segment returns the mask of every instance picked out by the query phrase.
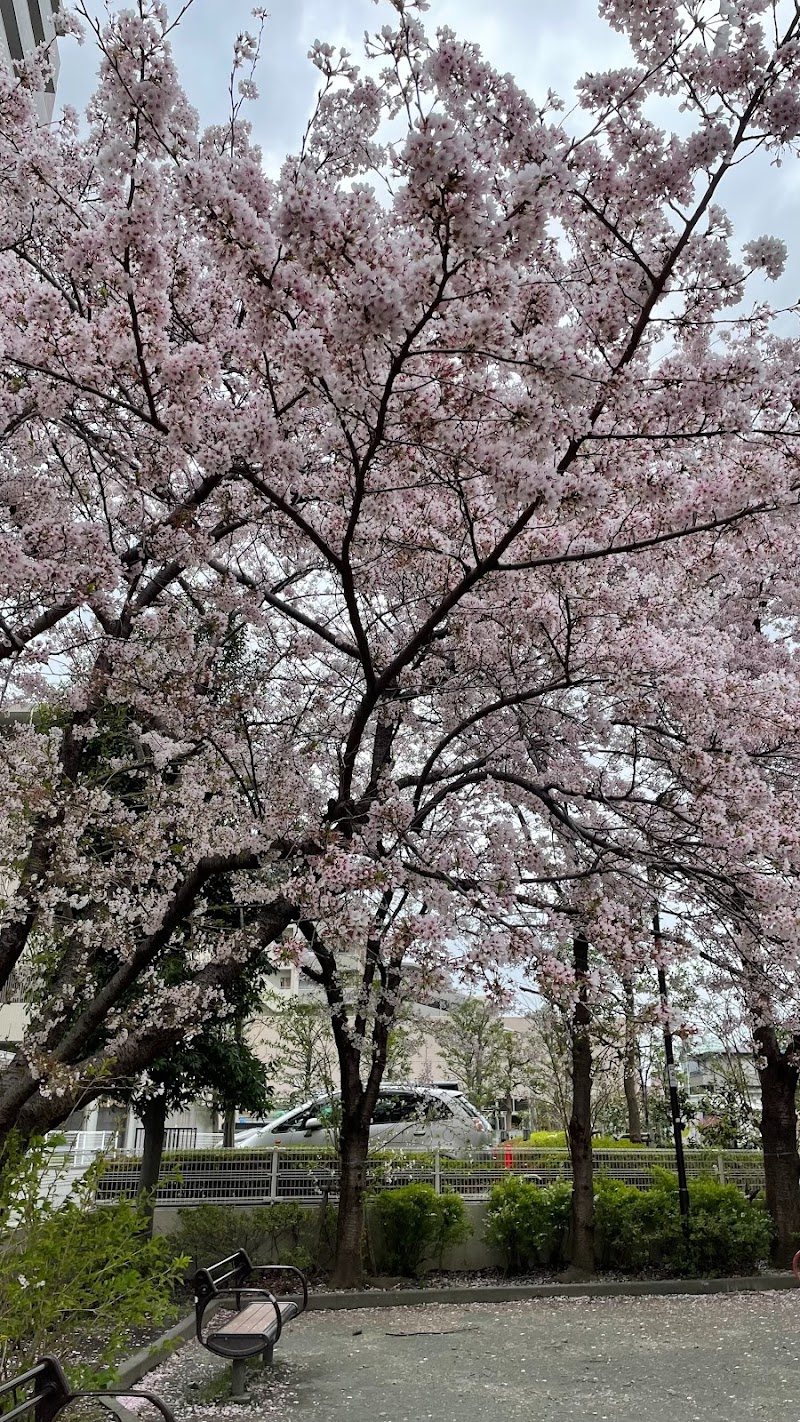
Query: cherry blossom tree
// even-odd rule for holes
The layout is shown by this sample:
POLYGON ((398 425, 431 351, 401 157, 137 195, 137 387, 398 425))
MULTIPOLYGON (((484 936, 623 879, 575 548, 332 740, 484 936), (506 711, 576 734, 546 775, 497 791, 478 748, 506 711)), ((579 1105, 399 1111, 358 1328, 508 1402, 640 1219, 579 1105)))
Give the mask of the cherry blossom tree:
MULTIPOLYGON (((705 965, 704 989, 708 995, 726 1003, 728 1020, 733 1022, 734 1040, 739 1051, 752 1051, 760 1088, 761 1114, 758 1122, 764 1161, 766 1203, 775 1223, 774 1262, 787 1267, 796 1251, 800 1217, 800 1160, 797 1141, 798 1121, 796 1097, 800 1073, 800 1046, 797 962, 794 943, 795 910, 787 906, 782 914, 748 921, 744 913, 738 920, 714 924, 716 931, 706 933, 699 952, 705 965)), ((740 1070, 730 1072, 724 1087, 732 1101, 738 1098, 740 1105, 748 1095, 740 1070)), ((748 1102, 740 1114, 745 1119, 751 1115, 748 1102)))
MULTIPOLYGON (((320 96, 300 148, 270 180, 243 115, 258 41, 238 38, 227 121, 203 132, 177 81, 164 5, 141 0, 100 27, 77 5, 100 50, 100 83, 85 134, 70 114, 55 130, 37 129, 25 79, 0 72, 0 508, 4 553, 0 632, 8 704, 31 699, 49 710, 2 742, 3 859, 9 883, 0 930, 0 975, 31 957, 44 985, 27 1039, 0 1083, 0 1132, 44 1130, 113 1075, 138 1073, 218 1010, 226 984, 293 927, 312 954, 304 970, 325 991, 344 1092, 336 1282, 358 1276, 368 1130, 409 965, 423 977, 455 964, 475 979, 524 960, 547 980, 557 965, 548 933, 595 945, 646 904, 652 872, 678 896, 692 889, 723 912, 747 864, 750 895, 763 889, 752 846, 794 872, 794 813, 757 744, 754 696, 797 705, 792 653, 761 638, 760 667, 721 627, 720 577, 777 569, 775 547, 794 549, 797 356, 762 303, 738 318, 750 274, 780 275, 783 246, 767 236, 738 251, 717 193, 730 171, 761 151, 784 157, 800 134, 798 17, 758 0, 727 6, 727 19, 676 0, 605 0, 602 12, 630 41, 631 65, 578 85, 583 131, 560 121, 555 99, 539 106, 447 28, 426 35, 422 0, 395 0, 391 20, 366 45, 366 68, 317 42, 320 96), (180 935, 194 935, 194 968, 171 994, 157 965, 180 935), (209 902, 221 881, 242 913, 211 940, 209 902), (682 136, 659 127, 651 114, 682 105, 682 136), (356 993, 345 992, 343 963, 360 963, 356 993), (743 678, 726 721, 731 669, 743 678), (134 985, 148 988, 147 1013, 130 1000, 134 985), (125 723, 121 746, 108 742, 115 715, 125 723)), ((595 991, 580 960, 573 982, 578 1017, 595 991)), ((638 928, 613 951, 636 958, 638 928)))

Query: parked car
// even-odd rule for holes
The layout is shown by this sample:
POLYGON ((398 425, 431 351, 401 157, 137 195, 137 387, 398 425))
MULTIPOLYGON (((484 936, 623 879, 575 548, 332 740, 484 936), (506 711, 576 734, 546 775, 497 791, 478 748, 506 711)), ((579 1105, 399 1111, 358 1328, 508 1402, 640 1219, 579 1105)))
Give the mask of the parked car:
MULTIPOLYGON (((496 1133, 490 1123, 462 1092, 424 1086, 386 1084, 381 1088, 370 1129, 371 1149, 442 1150, 456 1157, 487 1151, 496 1142, 496 1133)), ((338 1094, 319 1096, 284 1114, 266 1126, 237 1135, 235 1146, 245 1148, 283 1146, 324 1146, 333 1144, 340 1098, 338 1094)))

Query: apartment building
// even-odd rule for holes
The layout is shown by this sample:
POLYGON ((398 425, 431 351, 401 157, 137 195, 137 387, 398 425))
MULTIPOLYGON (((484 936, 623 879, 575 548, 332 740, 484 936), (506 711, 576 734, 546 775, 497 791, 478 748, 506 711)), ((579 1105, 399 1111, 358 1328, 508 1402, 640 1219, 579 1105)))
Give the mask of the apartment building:
MULTIPOLYGON (((408 1045, 408 1075, 411 1080, 426 1083, 448 1079, 452 1074, 442 1058, 437 1037, 437 1029, 455 1005, 464 1000, 465 994, 450 986, 407 1003, 403 1019, 408 1045)), ((252 1049, 276 1070, 274 1086, 278 1100, 285 1098, 287 1083, 281 1078, 279 1053, 280 1035, 275 1016, 275 1009, 292 1002, 318 1006, 324 1015, 325 998, 322 990, 305 976, 295 963, 281 965, 270 982, 264 1010, 248 1024, 247 1035, 252 1049)), ((335 1064, 335 1049, 330 1041, 331 1076, 338 1079, 338 1068, 335 1064)), ((321 1089, 327 1084, 322 1078, 315 1084, 321 1089)), ((357 973, 359 965, 354 957, 351 965, 357 973)))
POLYGON ((0 58, 12 63, 21 61, 38 46, 45 43, 51 43, 51 60, 53 67, 53 75, 45 92, 36 95, 36 104, 40 119, 44 123, 51 122, 54 106, 59 64, 58 47, 55 35, 54 17, 59 8, 60 0, 0 0, 0 58))

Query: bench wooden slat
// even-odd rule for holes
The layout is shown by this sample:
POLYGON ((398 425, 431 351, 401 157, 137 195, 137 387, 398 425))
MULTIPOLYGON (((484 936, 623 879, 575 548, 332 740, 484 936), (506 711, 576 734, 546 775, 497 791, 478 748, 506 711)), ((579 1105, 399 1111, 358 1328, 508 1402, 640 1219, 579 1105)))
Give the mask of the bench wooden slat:
MULTIPOLYGON (((274 1328, 276 1322, 275 1309, 271 1303, 254 1303, 239 1312, 226 1324, 214 1329, 215 1335, 230 1333, 241 1335, 249 1333, 260 1333, 270 1326, 274 1328)), ((292 1300, 286 1301, 277 1300, 277 1304, 284 1323, 297 1316, 298 1310, 296 1303, 292 1300)))
POLYGON ((248 1306, 227 1323, 213 1330, 218 1334, 232 1333, 241 1334, 263 1332, 266 1326, 276 1324, 276 1312, 274 1306, 269 1303, 257 1303, 248 1306))

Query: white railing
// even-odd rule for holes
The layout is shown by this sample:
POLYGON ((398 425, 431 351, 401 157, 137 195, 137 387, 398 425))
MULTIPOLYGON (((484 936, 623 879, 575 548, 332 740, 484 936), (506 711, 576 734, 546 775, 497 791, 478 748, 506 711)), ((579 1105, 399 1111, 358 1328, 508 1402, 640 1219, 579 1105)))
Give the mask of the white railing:
POLYGON ((57 1161, 62 1159, 72 1168, 86 1168, 99 1155, 116 1149, 119 1143, 119 1131, 67 1131, 53 1133, 55 1137, 62 1136, 63 1144, 54 1145, 54 1155, 57 1161))
MULTIPOLYGON (((165 1128, 164 1149, 168 1151, 177 1151, 197 1149, 212 1149, 222 1146, 223 1136, 222 1132, 204 1132, 193 1126, 179 1126, 165 1128)), ((144 1127, 138 1126, 134 1133, 134 1141, 132 1153, 141 1154, 145 1134, 144 1127)))
MULTIPOLYGON (((272 1148, 177 1152, 164 1160, 158 1190, 157 1203, 187 1206, 205 1203, 254 1204, 281 1200, 318 1201, 324 1196, 335 1198, 338 1192, 337 1158, 331 1150, 272 1148)), ((428 1182, 439 1192, 453 1190, 468 1199, 485 1199, 496 1182, 515 1175, 540 1185, 572 1179, 568 1151, 520 1148, 510 1145, 499 1147, 486 1157, 458 1161, 441 1151, 381 1153, 370 1158, 369 1175, 373 1188, 393 1188, 414 1182, 428 1182)), ((686 1152, 688 1178, 711 1175, 748 1191, 763 1188, 764 1179, 761 1152, 716 1152, 693 1150, 686 1152)), ((673 1151, 650 1149, 638 1151, 598 1150, 593 1153, 595 1172, 646 1189, 652 1186, 654 1169, 676 1170, 673 1151)), ((131 1153, 117 1152, 110 1155, 98 1188, 99 1201, 135 1193, 139 1162, 131 1153)))
MULTIPOLYGON (((126 1151, 123 1144, 125 1129, 110 1131, 71 1131, 50 1133, 55 1137, 61 1137, 63 1143, 53 1146, 56 1157, 68 1157, 70 1165, 88 1164, 99 1155, 112 1152, 116 1155, 140 1157, 143 1137, 142 1127, 136 1130, 136 1144, 126 1151)), ((167 1129, 166 1150, 181 1149, 216 1150, 222 1146, 223 1132, 205 1132, 198 1129, 181 1127, 167 1129), (188 1128, 191 1139, 185 1137, 188 1128)))

